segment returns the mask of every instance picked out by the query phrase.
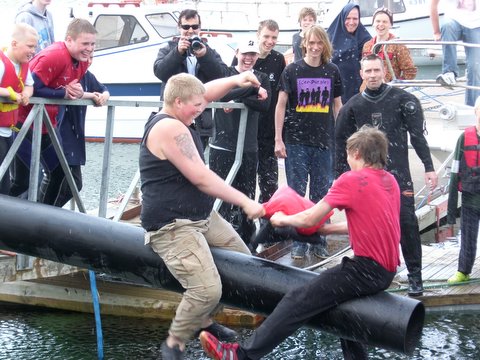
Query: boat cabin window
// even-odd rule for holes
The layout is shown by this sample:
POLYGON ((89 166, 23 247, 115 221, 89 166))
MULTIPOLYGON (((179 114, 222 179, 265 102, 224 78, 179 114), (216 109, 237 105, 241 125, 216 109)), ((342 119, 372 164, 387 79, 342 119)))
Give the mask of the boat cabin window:
POLYGON ((106 49, 109 48, 123 46, 145 42, 149 39, 148 35, 138 22, 134 16, 126 15, 100 15, 96 20, 94 25, 97 31, 96 46, 96 50, 106 49))
POLYGON ((360 6, 361 14, 362 17, 371 17, 376 9, 383 7, 387 8, 394 13, 401 13, 405 12, 405 5, 403 0, 352 0, 351 2, 360 6))
POLYGON ((147 19, 154 28, 160 37, 164 38, 168 38, 179 35, 178 24, 177 18, 171 13, 159 13, 157 14, 150 14, 146 16, 147 19))

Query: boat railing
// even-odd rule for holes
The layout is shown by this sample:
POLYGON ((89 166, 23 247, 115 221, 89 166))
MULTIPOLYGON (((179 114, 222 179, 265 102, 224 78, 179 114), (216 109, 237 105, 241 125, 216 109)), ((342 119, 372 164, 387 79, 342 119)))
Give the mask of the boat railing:
MULTIPOLYGON (((393 85, 398 86, 411 86, 434 87, 439 87, 444 86, 433 80, 403 80, 397 79, 392 66, 391 61, 388 55, 388 46, 397 44, 409 46, 421 46, 436 47, 444 45, 450 45, 476 48, 480 48, 480 44, 468 43, 460 41, 436 41, 429 39, 394 39, 386 41, 378 41, 372 48, 372 53, 378 54, 382 49, 384 56, 383 56, 393 80, 393 85)), ((480 90, 480 86, 468 85, 458 81, 456 84, 450 87, 456 87, 476 90, 480 90)))
MULTIPOLYGON (((36 202, 38 198, 41 149, 42 125, 46 128, 59 161, 66 176, 66 180, 73 194, 72 200, 80 212, 86 213, 85 207, 80 196, 66 159, 59 139, 46 110, 45 105, 70 105, 77 106, 94 105, 93 100, 76 100, 50 99, 33 97, 29 100, 33 106, 21 129, 16 133, 15 138, 4 160, 0 165, 0 179, 9 172, 10 166, 29 130, 32 126, 32 140, 28 200, 36 202)), ((98 216, 107 218, 108 196, 111 166, 111 160, 116 107, 150 107, 158 110, 163 106, 163 102, 159 101, 127 100, 109 100, 106 105, 107 109, 103 155, 103 161, 101 173, 100 196, 98 210, 98 216)), ((207 108, 221 109, 225 108, 241 110, 239 129, 235 160, 226 178, 226 182, 231 184, 237 173, 242 160, 248 112, 248 108, 243 103, 226 103, 214 102, 209 104, 207 108)), ((138 168, 119 207, 113 216, 113 220, 117 221, 121 219, 130 199, 135 192, 140 178, 138 168)), ((17 269, 24 269, 31 268, 33 264, 32 258, 20 254, 17 260, 17 269)), ((217 200, 214 206, 217 210, 222 202, 217 200)), ((1 102, 10 102, 5 97, 1 102)))

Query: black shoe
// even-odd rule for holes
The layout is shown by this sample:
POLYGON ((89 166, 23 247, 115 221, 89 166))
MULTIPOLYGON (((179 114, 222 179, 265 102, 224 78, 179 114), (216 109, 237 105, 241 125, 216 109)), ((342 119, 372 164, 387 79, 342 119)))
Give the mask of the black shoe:
POLYGON ((422 279, 420 274, 408 274, 408 280, 409 284, 408 289, 408 295, 412 297, 416 297, 424 295, 423 294, 423 286, 422 279))
POLYGON ((238 333, 236 331, 224 326, 219 324, 215 322, 214 321, 211 325, 205 328, 201 328, 195 335, 197 338, 202 331, 206 331, 215 336, 218 340, 223 341, 230 342, 234 340, 238 337, 238 333))
POLYGON ((180 360, 184 359, 184 352, 180 350, 179 345, 177 345, 172 348, 169 347, 166 343, 166 341, 164 341, 161 346, 161 350, 162 358, 164 360, 180 360))

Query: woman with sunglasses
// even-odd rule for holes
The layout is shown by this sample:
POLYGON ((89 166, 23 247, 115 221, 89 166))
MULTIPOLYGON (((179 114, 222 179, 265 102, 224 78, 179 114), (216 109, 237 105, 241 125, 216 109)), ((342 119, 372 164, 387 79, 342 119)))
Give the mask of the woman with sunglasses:
MULTIPOLYGON (((165 84, 171 76, 181 73, 188 73, 195 76, 204 83, 224 77, 227 71, 227 65, 222 61, 220 56, 214 49, 210 48, 206 42, 201 40, 200 36, 201 28, 201 18, 197 11, 192 9, 185 9, 180 13, 178 22, 179 36, 163 44, 160 48, 153 66, 155 76, 165 84)), ((201 137, 203 146, 207 146, 209 137, 213 135, 212 109, 204 109, 206 110, 195 119, 195 126, 201 137)), ((162 85, 160 96, 160 100, 163 100, 163 93, 164 85, 162 85)))
MULTIPOLYGON (((385 82, 389 82, 396 79, 401 80, 410 80, 416 78, 417 69, 414 64, 408 48, 404 45, 398 44, 390 44, 386 46, 382 44, 377 52, 376 50, 377 55, 384 60, 385 76, 385 82)), ((394 34, 390 33, 393 23, 393 14, 388 8, 382 7, 375 11, 372 18, 372 26, 376 32, 376 36, 364 44, 363 49, 363 56, 371 54, 374 46, 377 42, 389 41, 396 38, 394 34)), ((364 80, 359 90, 364 91, 366 85, 364 80)))

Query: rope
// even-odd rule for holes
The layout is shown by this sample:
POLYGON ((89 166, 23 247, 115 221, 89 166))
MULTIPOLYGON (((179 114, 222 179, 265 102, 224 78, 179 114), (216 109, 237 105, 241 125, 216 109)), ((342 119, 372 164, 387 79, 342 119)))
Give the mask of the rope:
POLYGON ((96 284, 96 280, 94 271, 89 270, 89 275, 92 298, 94 310, 96 330, 97 340, 97 355, 99 360, 104 360, 103 343, 103 337, 101 321, 99 299, 98 292, 96 284))

